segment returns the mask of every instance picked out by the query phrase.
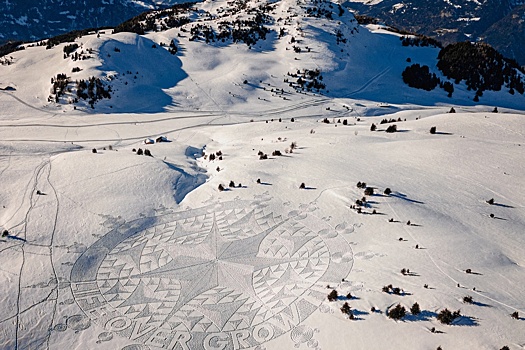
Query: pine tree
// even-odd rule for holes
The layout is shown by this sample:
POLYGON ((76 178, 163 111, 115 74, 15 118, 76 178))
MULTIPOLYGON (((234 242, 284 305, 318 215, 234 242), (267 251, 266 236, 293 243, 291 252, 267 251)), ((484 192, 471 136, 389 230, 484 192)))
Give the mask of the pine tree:
POLYGON ((420 307, 418 303, 416 302, 415 302, 410 309, 410 311, 413 315, 417 315, 421 313, 420 307))

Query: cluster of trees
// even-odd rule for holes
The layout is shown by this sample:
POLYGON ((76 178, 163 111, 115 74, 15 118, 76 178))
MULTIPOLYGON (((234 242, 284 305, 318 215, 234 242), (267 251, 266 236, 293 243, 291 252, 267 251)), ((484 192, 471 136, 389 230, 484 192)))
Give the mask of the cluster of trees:
POLYGON ((336 42, 339 46, 340 43, 346 43, 347 41, 347 40, 344 36, 342 32, 338 29, 337 30, 335 34, 336 36, 336 42))
POLYGON ((79 45, 76 43, 72 43, 74 44, 65 45, 63 49, 64 54, 68 56, 72 53, 78 49, 79 45))
POLYGON ((401 294, 401 289, 398 287, 393 287, 392 284, 390 284, 386 286, 383 286, 382 291, 385 293, 399 295, 401 294))
POLYGON ((393 118, 387 119, 385 118, 380 121, 380 124, 384 124, 391 123, 400 122, 402 121, 400 117, 397 120, 393 118))
MULTIPOLYGON (((248 9, 247 13, 254 16, 252 19, 238 19, 232 22, 222 21, 219 25, 219 29, 218 34, 211 25, 203 24, 199 23, 190 28, 190 40, 203 40, 208 43, 218 41, 232 40, 234 42, 243 42, 250 46, 254 45, 259 39, 265 39, 270 30, 264 25, 270 23, 270 18, 266 13, 270 13, 271 7, 268 5, 262 5, 258 8, 248 9)), ((117 26, 114 31, 115 33, 122 32, 132 32, 141 35, 149 31, 166 30, 170 28, 177 28, 192 22, 187 13, 193 10, 192 3, 183 3, 164 10, 146 12, 127 21, 117 26)), ((246 2, 240 1, 235 3, 237 12, 246 8, 246 2)), ((204 11, 205 20, 210 20, 215 18, 210 14, 204 11)), ((176 53, 176 50, 170 50, 171 53, 176 53)), ((181 30, 186 31, 183 27, 181 30)))
POLYGON ((438 41, 432 38, 422 35, 415 34, 415 35, 408 36, 404 36, 400 37, 403 46, 431 47, 442 48, 442 44, 438 41))
MULTIPOLYGON (((308 17, 323 18, 330 19, 328 20, 333 20, 334 6, 331 2, 320 0, 313 3, 314 5, 318 4, 320 6, 315 6, 307 8, 306 11, 308 17)), ((344 14, 344 10, 341 5, 337 4, 338 15, 341 16, 344 14)))
POLYGON ((92 28, 72 31, 65 34, 59 35, 48 39, 46 45, 46 49, 49 49, 62 43, 73 42, 78 38, 100 30, 109 29, 108 27, 102 27, 100 28, 92 28))
POLYGON ((380 20, 374 17, 363 15, 354 14, 355 19, 356 19, 358 24, 362 25, 373 24, 378 24, 380 20))
POLYGON ((450 325, 455 319, 461 317, 460 310, 459 310, 452 312, 446 308, 439 312, 439 313, 437 317, 437 320, 444 324, 450 325))
POLYGON ((25 48, 22 41, 11 41, 13 42, 9 42, 4 45, 0 46, 0 57, 2 57, 19 50, 24 50, 25 48))
POLYGON ((421 66, 420 64, 413 64, 413 65, 406 67, 402 74, 403 82, 409 86, 414 88, 421 89, 428 91, 432 90, 439 84, 440 80, 435 73, 431 73, 429 67, 425 65, 421 66))
POLYGON ((437 77, 435 73, 431 73, 429 67, 425 65, 413 64, 413 65, 406 67, 402 74, 403 81, 411 87, 425 90, 430 91, 434 89, 438 86, 448 93, 448 97, 452 97, 454 91, 454 87, 452 83, 448 81, 442 81, 437 77))
POLYGON ((106 87, 103 81, 99 78, 92 76, 87 81, 82 79, 77 82, 76 87, 77 101, 80 99, 88 100, 88 102, 91 106, 93 108, 95 102, 104 98, 111 99, 111 94, 112 90, 110 85, 106 87))
POLYGON ((114 33, 123 32, 132 32, 141 35, 148 31, 156 31, 160 28, 157 27, 157 20, 160 20, 159 25, 161 30, 166 30, 170 28, 178 28, 192 21, 186 16, 180 16, 186 14, 191 10, 194 3, 185 3, 177 4, 167 9, 156 11, 151 11, 145 12, 122 23, 115 27, 114 33))
POLYGON ((289 79, 285 79, 284 82, 288 82, 290 87, 294 87, 296 90, 319 91, 326 88, 326 86, 323 82, 323 77, 319 69, 310 70, 306 69, 302 72, 299 70, 295 73, 288 72, 287 75, 298 80, 292 83, 289 79))
POLYGON ((224 42, 227 40, 231 40, 236 43, 242 42, 250 46, 254 45, 257 41, 266 39, 266 36, 271 30, 264 25, 269 23, 270 19, 266 14, 257 11, 253 19, 249 20, 244 20, 238 19, 232 22, 225 21, 219 22, 219 34, 216 35, 211 27, 204 25, 199 25, 192 27, 190 31, 192 36, 189 40, 194 40, 201 38, 208 42, 218 40, 224 42))
POLYGON ((191 35, 189 39, 190 41, 194 41, 200 39, 204 40, 207 43, 216 41, 217 37, 214 30, 211 26, 204 24, 197 24, 190 29, 190 33, 191 35))
POLYGON ((469 90, 477 91, 474 100, 477 102, 485 90, 498 91, 504 86, 509 89, 509 93, 514 94, 516 91, 522 95, 525 91, 525 84, 522 77, 525 72, 517 63, 516 61, 505 58, 488 44, 480 43, 461 42, 449 45, 439 52, 437 66, 447 78, 452 79, 457 84, 464 80, 469 90))
MULTIPOLYGON (((59 103, 59 100, 60 96, 64 95, 66 89, 69 83, 70 82, 68 77, 64 73, 60 73, 55 77, 51 78, 52 90, 52 94, 55 95, 55 102, 59 103)), ((50 102, 52 99, 51 95, 48 99, 50 102)))

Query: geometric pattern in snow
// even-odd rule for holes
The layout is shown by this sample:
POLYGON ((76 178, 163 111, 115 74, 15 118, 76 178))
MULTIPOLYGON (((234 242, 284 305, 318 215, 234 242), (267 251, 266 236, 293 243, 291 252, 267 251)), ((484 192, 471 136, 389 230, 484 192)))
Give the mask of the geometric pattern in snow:
POLYGON ((326 295, 326 284, 339 282, 350 273, 353 262, 352 250, 346 240, 323 221, 307 213, 295 211, 279 216, 264 203, 236 201, 136 220, 124 229, 115 228, 92 245, 74 264, 71 274, 71 287, 75 300, 89 318, 109 331, 155 349, 219 349, 226 348, 241 349, 257 346, 289 332, 299 325, 317 309, 326 295))

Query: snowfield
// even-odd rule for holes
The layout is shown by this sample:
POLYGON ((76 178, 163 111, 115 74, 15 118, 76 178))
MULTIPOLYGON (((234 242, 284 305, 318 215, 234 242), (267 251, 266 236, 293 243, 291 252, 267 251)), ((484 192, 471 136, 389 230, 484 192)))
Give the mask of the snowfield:
MULTIPOLYGON (((202 2, 200 21, 182 27, 140 35, 125 33, 84 36, 76 41, 87 60, 64 59, 64 43, 51 49, 36 45, 12 54, 12 64, 0 66, 0 85, 16 89, 0 91, 0 229, 8 231, 0 240, 0 348, 5 349, 325 349, 481 349, 525 349, 525 139, 524 96, 505 92, 485 92, 478 105, 472 102, 473 92, 458 84, 451 99, 439 88, 430 92, 408 88, 400 76, 408 61, 429 65, 435 74, 436 48, 403 47, 398 36, 379 26, 359 26, 348 12, 339 17, 333 3, 334 20, 304 16, 306 3, 285 0, 273 4, 268 36, 254 44, 189 40, 191 26, 213 16, 212 27, 232 15, 225 15, 226 2, 202 2), (74 102, 77 88, 73 81, 97 77, 113 91, 110 99, 74 102), (291 75, 319 69, 325 89, 302 91, 291 75), (50 79, 64 72, 71 81, 56 103, 50 79), (436 317, 444 309, 461 312, 448 326, 436 317), (400 303, 407 313, 397 321, 386 316, 400 303), (174 56, 168 50, 172 39, 179 51, 174 56), (409 310, 417 301, 422 312, 416 315, 409 310), (340 311, 347 302, 353 317, 340 311), (331 301, 326 297, 335 289, 339 296, 331 301), (167 142, 144 143, 163 136, 167 142), (337 29, 347 41, 337 43, 337 29), (397 133, 384 132, 395 123, 397 133)), ((248 8, 262 4, 247 1, 248 8)))

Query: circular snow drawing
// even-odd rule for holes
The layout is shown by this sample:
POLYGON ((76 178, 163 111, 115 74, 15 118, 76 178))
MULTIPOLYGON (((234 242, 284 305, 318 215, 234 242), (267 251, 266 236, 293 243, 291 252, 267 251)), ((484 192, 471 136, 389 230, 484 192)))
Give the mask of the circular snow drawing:
POLYGON ((116 228, 91 246, 76 262, 71 272, 71 286, 75 300, 89 318, 109 331, 154 349, 240 349, 254 347, 289 332, 300 324, 315 311, 326 297, 326 284, 339 282, 350 273, 353 261, 351 249, 346 240, 323 222, 312 215, 300 211, 277 216, 275 207, 269 207, 259 202, 236 201, 187 211, 140 219, 127 225, 125 230, 116 228), (319 235, 319 230, 332 230, 332 234, 319 235))

